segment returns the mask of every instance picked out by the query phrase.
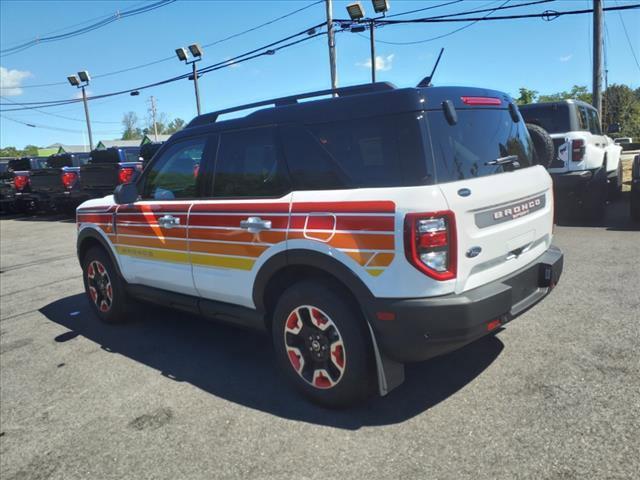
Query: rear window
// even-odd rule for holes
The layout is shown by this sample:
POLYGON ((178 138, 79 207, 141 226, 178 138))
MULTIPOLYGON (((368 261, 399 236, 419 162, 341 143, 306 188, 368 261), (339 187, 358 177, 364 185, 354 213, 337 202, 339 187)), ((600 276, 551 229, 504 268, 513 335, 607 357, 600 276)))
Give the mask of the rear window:
POLYGON ((109 149, 105 150, 96 150, 92 151, 90 155, 90 159, 89 163, 116 163, 120 162, 120 158, 116 149, 109 149))
POLYGON ((540 126, 550 133, 565 133, 571 131, 570 111, 568 104, 552 104, 548 105, 529 105, 520 107, 521 114, 527 123, 533 123, 540 126))
POLYGON ((72 167, 72 159, 71 155, 67 154, 65 155, 56 155, 49 157, 49 166, 52 168, 72 167))
POLYGON ((138 148, 128 148, 123 150, 125 158, 125 161, 130 162, 136 162, 140 161, 140 149, 138 148))
POLYGON ((432 175, 428 170, 423 147, 422 124, 415 113, 307 125, 303 127, 287 126, 282 129, 287 161, 295 189, 328 189, 385 187, 423 184, 432 182, 432 175))
POLYGON ((531 166, 533 162, 533 146, 523 121, 514 122, 506 109, 457 109, 457 124, 449 125, 442 110, 430 111, 426 114, 428 129, 430 134, 437 180, 440 183, 486 176, 504 172, 506 167, 496 165, 487 165, 487 163, 503 157, 516 155, 521 168, 531 166))

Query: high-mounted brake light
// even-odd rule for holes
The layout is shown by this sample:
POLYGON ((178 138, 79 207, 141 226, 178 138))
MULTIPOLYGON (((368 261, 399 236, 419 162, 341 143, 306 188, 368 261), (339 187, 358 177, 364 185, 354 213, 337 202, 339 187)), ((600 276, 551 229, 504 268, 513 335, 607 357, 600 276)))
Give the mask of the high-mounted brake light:
POLYGON ((405 253, 408 260, 413 266, 430 277, 442 281, 456 278, 457 265, 455 215, 450 210, 430 213, 410 213, 405 216, 405 253))
POLYGON ((572 153, 571 157, 572 161, 577 162, 582 161, 585 153, 585 149, 586 149, 584 140, 580 139, 573 139, 572 142, 572 153))
POLYGON ((13 183, 14 187, 17 191, 21 191, 30 183, 30 179, 28 175, 16 175, 13 180, 13 183))
POLYGON ((132 181, 135 171, 135 169, 131 167, 121 167, 118 173, 118 180, 120 184, 124 184, 129 183, 132 181))
POLYGON ((467 105, 478 106, 488 106, 486 105, 495 106, 499 106, 502 104, 502 100, 498 98, 492 97, 463 96, 461 99, 463 103, 467 105))
POLYGON ((61 180, 65 188, 69 189, 72 188, 77 180, 78 176, 76 172, 63 172, 61 176, 61 180))

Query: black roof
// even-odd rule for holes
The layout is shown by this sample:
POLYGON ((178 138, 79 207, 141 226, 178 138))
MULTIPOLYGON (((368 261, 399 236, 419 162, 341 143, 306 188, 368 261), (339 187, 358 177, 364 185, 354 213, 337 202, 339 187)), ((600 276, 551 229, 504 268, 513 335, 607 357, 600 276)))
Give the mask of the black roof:
POLYGON ((391 114, 440 108, 443 100, 451 100, 457 108, 465 108, 460 96, 476 96, 499 97, 507 103, 514 102, 509 95, 498 91, 471 87, 416 87, 399 89, 389 83, 376 83, 301 94, 262 101, 205 114, 196 117, 182 130, 173 135, 174 140, 197 133, 204 133, 274 124, 295 123, 319 123, 391 114), (268 107, 250 113, 244 117, 221 121, 217 121, 220 115, 256 108, 262 106, 268 107), (301 100, 316 97, 326 97, 310 101, 300 102, 301 100))
POLYGON ((568 105, 573 104, 596 110, 594 106, 588 103, 581 100, 573 99, 564 99, 566 100, 561 100, 550 102, 540 102, 522 105, 519 106, 519 109, 527 109, 527 107, 549 106, 558 105, 568 105))

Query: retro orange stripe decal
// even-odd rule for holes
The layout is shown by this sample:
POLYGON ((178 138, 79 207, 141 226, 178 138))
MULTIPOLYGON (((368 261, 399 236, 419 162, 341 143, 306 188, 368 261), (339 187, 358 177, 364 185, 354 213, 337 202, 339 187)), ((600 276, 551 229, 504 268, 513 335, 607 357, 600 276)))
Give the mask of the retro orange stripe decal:
POLYGON ((200 212, 208 212, 212 213, 223 212, 239 212, 270 213, 289 213, 289 203, 217 203, 197 203, 192 207, 191 212, 195 213, 200 212))
POLYGON ((394 202, 388 201, 353 201, 349 202, 301 202, 292 204, 292 213, 326 212, 337 213, 395 213, 395 206, 394 202))
POLYGON ((139 246, 155 248, 160 248, 174 250, 182 250, 187 251, 188 247, 186 240, 180 240, 168 239, 161 237, 148 237, 144 238, 134 237, 130 237, 118 234, 117 239, 118 244, 122 245, 139 246))
MULTIPOLYGON (((157 237, 156 231, 151 225, 127 225, 118 223, 117 228, 118 234, 140 235, 152 237, 157 237)), ((161 237, 167 236, 168 237, 187 238, 187 228, 173 228, 171 229, 161 229, 161 237)))
POLYGON ((286 240, 286 232, 281 232, 265 231, 257 233, 250 233, 244 230, 223 230, 199 228, 195 227, 189 229, 189 235, 191 239, 220 240, 229 241, 250 242, 275 244, 286 240))
MULTIPOLYGON (((336 233, 327 243, 333 247, 360 250, 394 250, 394 234, 367 234, 345 233, 336 233)), ((302 232, 289 232, 289 239, 304 239, 305 237, 302 232)))
POLYGON ((391 264, 395 256, 393 253, 377 253, 373 259, 367 264, 367 267, 386 267, 391 264))
POLYGON ((306 224, 306 230, 322 229, 320 230, 333 230, 335 225, 335 230, 342 230, 353 231, 357 230, 368 231, 394 231, 394 216, 387 217, 383 216, 378 217, 372 216, 347 216, 319 215, 315 216, 299 215, 291 217, 290 229, 304 229, 306 224))
POLYGON ((272 221, 272 229, 286 229, 288 222, 288 216, 270 216, 267 214, 252 214, 234 215, 200 214, 190 216, 189 222, 190 226, 206 226, 229 227, 233 227, 240 228, 240 222, 247 219, 250 216, 258 216, 265 221, 272 221))
POLYGON ((265 246, 238 244, 201 242, 192 240, 190 242, 190 251, 193 253, 207 253, 238 256, 257 257, 263 253, 269 247, 265 246))

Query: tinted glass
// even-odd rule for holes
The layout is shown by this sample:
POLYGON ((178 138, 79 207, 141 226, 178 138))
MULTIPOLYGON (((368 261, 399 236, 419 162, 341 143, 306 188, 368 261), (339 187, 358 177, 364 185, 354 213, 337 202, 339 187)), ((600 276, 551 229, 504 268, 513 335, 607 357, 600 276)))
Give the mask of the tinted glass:
POLYGON ((589 123, 589 129, 591 133, 597 135, 601 135, 602 133, 598 116, 596 111, 592 109, 588 109, 589 123))
POLYGON ((128 149, 123 149, 124 157, 124 161, 131 162, 135 162, 140 161, 140 149, 138 148, 126 148, 128 149))
POLYGON ((143 198, 159 200, 170 200, 184 198, 195 198, 197 190, 196 186, 199 169, 205 147, 206 139, 202 138, 194 138, 177 143, 166 150, 149 168, 144 183, 144 191, 143 198))
POLYGON ((424 154, 421 121, 415 113, 310 125, 306 126, 310 134, 289 126, 285 138, 285 148, 287 152, 287 160, 296 189, 318 189, 384 187, 422 184, 431 182, 432 178, 427 169, 427 164, 424 154))
POLYGON ((491 109, 457 109, 458 122, 450 126, 441 110, 427 112, 426 116, 428 128, 430 133, 437 178, 439 183, 485 176, 503 172, 505 167, 497 165, 487 165, 487 162, 513 155, 517 156, 521 168, 527 167, 533 164, 533 146, 523 121, 514 122, 507 110, 491 109))
POLYGON ((105 150, 95 150, 90 153, 90 158, 89 163, 119 163, 121 160, 117 149, 113 148, 110 148, 105 150))
POLYGON ((578 114, 578 126, 581 131, 589 131, 589 120, 587 110, 585 107, 579 106, 578 108, 577 106, 578 114))
POLYGON ((571 131, 570 112, 569 108, 567 104, 550 104, 548 105, 526 105, 519 108, 522 116, 527 123, 533 123, 539 125, 550 133, 563 133, 571 131))
POLYGON ((222 133, 215 166, 213 192, 213 197, 253 197, 276 196, 286 193, 290 188, 288 178, 277 143, 276 130, 270 127, 222 133))
POLYGON ((0 163, 0 173, 3 173, 7 171, 8 167, 8 163, 4 162, 0 163))

